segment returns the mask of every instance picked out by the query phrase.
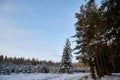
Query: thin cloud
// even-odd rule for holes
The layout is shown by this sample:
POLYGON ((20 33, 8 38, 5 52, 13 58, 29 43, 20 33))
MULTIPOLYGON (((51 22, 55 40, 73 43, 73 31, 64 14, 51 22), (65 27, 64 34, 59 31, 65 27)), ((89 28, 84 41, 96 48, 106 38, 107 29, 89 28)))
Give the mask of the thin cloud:
POLYGON ((33 16, 38 15, 37 13, 31 6, 19 4, 18 3, 16 4, 17 3, 12 3, 3 1, 0 6, 0 9, 1 13, 4 13, 8 15, 8 16, 12 13, 21 15, 26 14, 33 16), (17 4, 18 4, 18 5, 17 6, 17 4))
POLYGON ((27 33, 28 32, 23 29, 15 26, 17 26, 17 22, 16 24, 14 21, 6 19, 1 18, 0 21, 0 26, 1 24, 0 29, 0 38, 3 39, 10 39, 15 38, 24 37, 27 33))

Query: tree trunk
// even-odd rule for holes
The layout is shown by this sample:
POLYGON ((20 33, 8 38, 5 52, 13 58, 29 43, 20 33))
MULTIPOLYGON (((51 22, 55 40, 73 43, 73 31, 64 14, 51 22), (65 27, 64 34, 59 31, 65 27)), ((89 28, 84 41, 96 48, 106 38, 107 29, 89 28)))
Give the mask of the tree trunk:
POLYGON ((92 78, 95 79, 96 79, 95 74, 94 67, 91 56, 90 52, 90 48, 89 47, 87 51, 88 51, 89 60, 89 64, 91 72, 92 78))

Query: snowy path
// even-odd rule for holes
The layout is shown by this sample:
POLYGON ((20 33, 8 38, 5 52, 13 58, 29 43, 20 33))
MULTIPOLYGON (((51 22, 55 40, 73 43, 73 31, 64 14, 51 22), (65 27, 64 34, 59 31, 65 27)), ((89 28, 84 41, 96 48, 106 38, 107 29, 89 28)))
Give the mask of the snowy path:
POLYGON ((89 76, 91 74, 89 73, 83 73, 85 74, 81 74, 77 76, 70 79, 68 80, 79 80, 85 76, 89 76))
POLYGON ((81 73, 67 74, 53 74, 47 73, 49 74, 39 73, 33 73, 35 74, 31 73, 29 74, 18 74, 4 75, 0 75, 0 80, 77 80, 84 76, 90 74, 88 73, 81 73))

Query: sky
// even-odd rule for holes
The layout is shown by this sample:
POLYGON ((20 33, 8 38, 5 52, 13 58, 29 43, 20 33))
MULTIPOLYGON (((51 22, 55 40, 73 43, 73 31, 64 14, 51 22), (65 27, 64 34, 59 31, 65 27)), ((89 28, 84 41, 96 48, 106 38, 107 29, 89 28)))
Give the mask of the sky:
MULTIPOLYGON (((17 57, 34 58, 32 57, 37 58, 40 60, 51 60, 57 62, 57 61, 61 61, 61 57, 63 52, 63 50, 65 43, 66 38, 69 38, 71 42, 71 47, 74 48, 75 44, 74 42, 73 44, 74 39, 70 37, 73 36, 75 33, 75 24, 77 20, 75 17, 75 13, 79 12, 79 9, 80 5, 84 4, 87 2, 84 0, 0 0, 0 54, 6 55, 12 57, 17 57)), ((72 53, 73 55, 75 54, 73 53, 72 53)))

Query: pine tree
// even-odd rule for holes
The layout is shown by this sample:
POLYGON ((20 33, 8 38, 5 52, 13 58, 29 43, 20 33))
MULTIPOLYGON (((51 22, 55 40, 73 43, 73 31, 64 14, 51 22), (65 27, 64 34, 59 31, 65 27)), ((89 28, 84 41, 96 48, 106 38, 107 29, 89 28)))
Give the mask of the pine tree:
POLYGON ((63 51, 62 59, 60 67, 60 72, 67 73, 71 72, 72 66, 72 58, 71 60, 72 56, 71 54, 72 50, 70 46, 71 46, 69 39, 66 39, 65 45, 63 51))
POLYGON ((118 62, 120 59, 120 23, 120 1, 118 0, 103 0, 102 2, 102 6, 99 8, 97 8, 94 2, 94 0, 89 0, 86 4, 81 6, 80 9, 80 13, 76 13, 76 17, 78 20, 76 24, 76 34, 74 37, 78 38, 77 39, 76 41, 77 45, 75 49, 75 50, 79 51, 74 54, 77 54, 77 58, 78 60, 82 60, 85 63, 89 64, 92 73, 92 77, 95 78, 94 75, 94 71, 96 71, 96 72, 99 77, 103 76, 107 74, 111 74, 111 72, 120 72, 120 62, 118 62))
POLYGON ((103 36, 102 36, 104 31, 105 31, 103 27, 104 25, 104 20, 102 11, 97 8, 95 4, 94 0, 89 0, 86 4, 81 6, 80 11, 81 12, 76 14, 76 18, 78 18, 78 22, 76 24, 76 29, 77 33, 76 33, 75 37, 77 37, 77 45, 75 49, 78 50, 77 55, 78 55, 78 59, 82 59, 83 62, 89 64, 89 65, 91 69, 92 77, 95 78, 95 70, 97 73, 97 74, 101 76, 105 73, 106 73, 105 69, 106 69, 105 59, 104 56, 104 52, 102 51, 104 43, 103 36), (96 70, 94 69, 96 68, 96 70))
POLYGON ((97 13, 98 11, 96 6, 94 2, 94 0, 89 0, 87 3, 87 4, 81 6, 80 9, 80 13, 76 13, 76 17, 78 20, 76 24, 76 33, 75 37, 77 38, 76 43, 77 41, 77 45, 75 49, 75 50, 79 51, 78 52, 74 54, 77 54, 77 59, 82 60, 82 62, 86 63, 84 64, 89 64, 91 70, 92 76, 94 79, 95 77, 94 62, 94 57, 95 59, 94 53, 93 46, 91 46, 91 44, 94 40, 94 35, 96 34, 96 30, 97 24, 99 22, 95 22, 97 21, 97 16, 98 18, 97 13))
POLYGON ((120 60, 119 62, 120 58, 120 44, 119 46, 120 42, 120 1, 118 0, 103 0, 102 3, 101 9, 103 10, 105 19, 106 26, 103 26, 106 28, 105 32, 105 36, 106 40, 109 45, 107 46, 109 54, 107 55, 109 59, 110 64, 114 67, 111 68, 113 69, 112 72, 120 72, 120 60))

